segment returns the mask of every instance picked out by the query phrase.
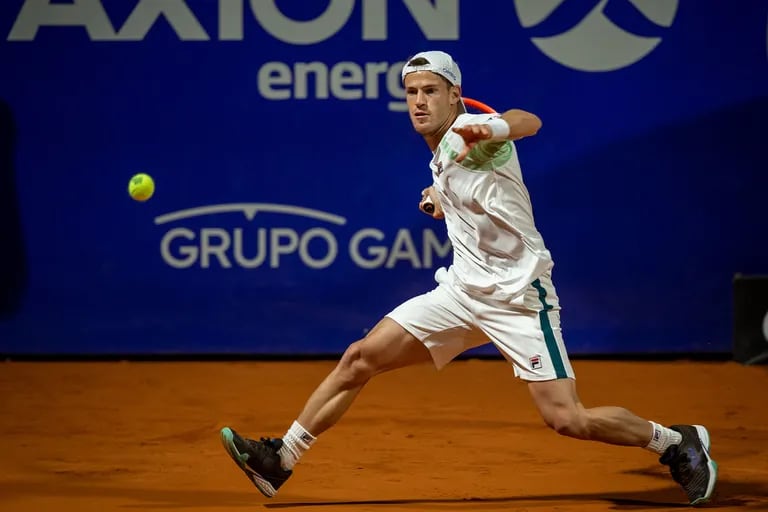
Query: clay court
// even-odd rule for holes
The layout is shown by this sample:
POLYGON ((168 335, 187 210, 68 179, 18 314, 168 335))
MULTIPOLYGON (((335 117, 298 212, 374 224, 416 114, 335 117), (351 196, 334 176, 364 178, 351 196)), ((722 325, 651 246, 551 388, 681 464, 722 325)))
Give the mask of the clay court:
MULTIPOLYGON (((217 437, 220 426, 230 425, 247 435, 281 435, 300 410, 306 396, 332 367, 334 362, 106 362, 76 363, 7 362, 0 367, 0 510, 7 512, 67 511, 186 510, 198 512, 275 509, 300 512, 365 511, 532 511, 675 510, 686 506, 684 496, 649 451, 570 440, 550 432, 539 419, 523 385, 503 361, 456 361, 439 373, 427 365, 382 375, 370 383, 342 422, 322 436, 297 467, 294 475, 272 501, 263 497, 227 457, 217 437)), ((710 508, 747 511, 768 510, 768 452, 767 367, 747 367, 731 362, 628 362, 576 360, 574 364, 584 405, 624 405, 642 416, 667 423, 694 422, 706 424, 713 437, 712 454, 721 467, 717 495, 710 508)))

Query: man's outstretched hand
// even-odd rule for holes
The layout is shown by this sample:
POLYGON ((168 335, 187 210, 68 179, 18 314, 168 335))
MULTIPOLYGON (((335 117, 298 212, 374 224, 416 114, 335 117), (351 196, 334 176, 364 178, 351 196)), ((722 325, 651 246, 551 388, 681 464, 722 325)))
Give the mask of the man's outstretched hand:
POLYGON ((478 142, 490 139, 492 136, 491 128, 486 124, 470 124, 459 127, 455 127, 451 129, 463 138, 465 143, 465 147, 456 158, 456 162, 461 162, 478 142))

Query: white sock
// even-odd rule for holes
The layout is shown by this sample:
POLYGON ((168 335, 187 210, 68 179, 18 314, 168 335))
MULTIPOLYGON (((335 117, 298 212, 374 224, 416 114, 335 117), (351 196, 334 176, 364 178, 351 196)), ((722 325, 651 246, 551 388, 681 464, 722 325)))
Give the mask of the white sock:
POLYGON ((284 470, 291 470, 301 457, 310 447, 317 440, 296 421, 294 421, 290 428, 283 437, 283 445, 278 452, 281 458, 281 465, 284 470))
POLYGON ((645 448, 649 450, 661 455, 665 452, 668 447, 672 445, 678 444, 682 441, 682 437, 680 433, 670 429, 651 421, 650 423, 653 429, 653 431, 650 442, 645 448))

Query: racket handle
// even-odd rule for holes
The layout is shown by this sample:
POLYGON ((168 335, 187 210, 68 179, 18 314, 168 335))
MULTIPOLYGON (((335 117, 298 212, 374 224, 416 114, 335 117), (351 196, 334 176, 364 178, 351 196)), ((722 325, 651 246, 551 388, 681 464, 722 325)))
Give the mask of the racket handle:
POLYGON ((433 202, 430 197, 426 197, 423 202, 422 205, 423 210, 428 214, 433 214, 435 210, 435 207, 433 202))

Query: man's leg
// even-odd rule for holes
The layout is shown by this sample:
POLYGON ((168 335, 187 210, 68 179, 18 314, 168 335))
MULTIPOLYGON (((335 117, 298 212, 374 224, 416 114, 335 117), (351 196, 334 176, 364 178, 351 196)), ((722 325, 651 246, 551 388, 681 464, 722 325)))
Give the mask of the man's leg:
POLYGON ((337 365, 315 390, 306 403, 302 412, 283 437, 278 439, 261 438, 258 442, 241 436, 228 426, 221 430, 222 442, 230 455, 262 493, 268 497, 274 496, 281 485, 291 476, 293 466, 319 435, 337 422, 347 410, 365 384, 375 375, 390 370, 431 361, 430 353, 423 343, 390 318, 383 318, 366 337, 351 344, 346 350, 337 365))
MULTIPOLYGON (((546 424, 558 433, 579 439, 592 440, 615 445, 646 447, 651 441, 654 431, 653 425, 648 421, 638 417, 626 409, 619 407, 598 407, 586 409, 578 399, 574 380, 569 378, 538 382, 529 382, 528 387, 534 401, 546 424)), ((679 434, 672 437, 679 438, 679 434)))
POLYGON ((535 404, 546 424, 560 434, 575 438, 617 445, 642 447, 661 455, 660 462, 669 466, 674 479, 682 486, 692 504, 704 503, 711 498, 717 477, 717 464, 709 455, 710 442, 708 430, 701 425, 675 425, 668 428, 641 418, 621 407, 603 407, 585 408, 578 398, 574 381, 571 377, 553 380, 529 382, 528 387, 535 404))
POLYGON ((462 302, 463 298, 450 287, 441 284, 432 291, 412 298, 397 307, 381 320, 365 338, 350 345, 337 365, 311 395, 300 414, 281 439, 262 438, 259 442, 238 436, 230 427, 222 429, 222 440, 230 455, 263 494, 271 498, 290 475, 293 467, 306 450, 315 442, 317 436, 335 424, 348 409, 362 388, 373 376, 386 371, 430 361, 439 369, 465 350, 486 343, 488 337, 474 326, 471 312, 462 302))
POLYGON ((391 319, 384 317, 368 334, 365 338, 350 345, 334 369, 310 396, 297 420, 304 428, 314 436, 318 436, 336 423, 350 406, 365 384, 374 376, 380 373, 412 365, 430 362, 432 357, 424 344, 391 319))
POLYGON ((577 396, 573 370, 569 361, 561 330, 559 301, 548 271, 535 281, 517 303, 506 307, 490 303, 477 303, 474 308, 481 311, 481 326, 505 357, 514 364, 516 374, 528 383, 529 390, 546 424, 559 433, 567 436, 617 445, 642 447, 661 455, 660 462, 669 465, 674 479, 683 486, 692 504, 708 501, 713 491, 718 468, 708 453, 710 445, 709 434, 703 426, 683 425, 667 427, 647 421, 620 407, 605 407, 585 408, 577 396))

